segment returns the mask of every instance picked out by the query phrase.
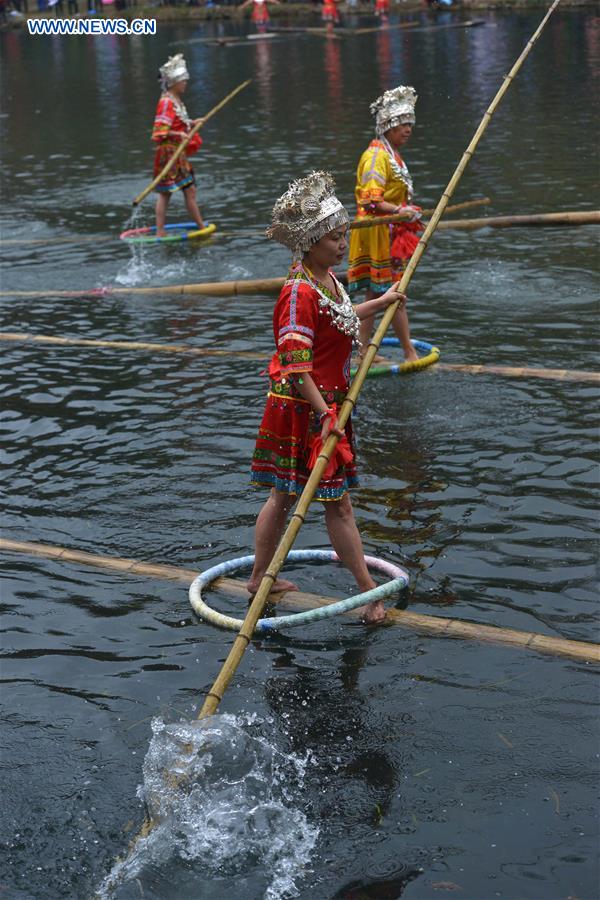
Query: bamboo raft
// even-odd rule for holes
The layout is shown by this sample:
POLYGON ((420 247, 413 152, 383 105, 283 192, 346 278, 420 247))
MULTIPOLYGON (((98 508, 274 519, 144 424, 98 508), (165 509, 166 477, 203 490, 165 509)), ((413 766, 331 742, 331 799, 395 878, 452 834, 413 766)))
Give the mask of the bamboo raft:
MULTIPOLYGON (((407 610, 388 609, 386 613, 386 623, 419 633, 440 637, 465 639, 522 648, 554 656, 578 660, 587 663, 600 663, 600 645, 594 643, 542 635, 536 633, 411 612, 407 610)), ((47 544, 0 539, 0 551, 38 556, 45 558, 117 571, 129 575, 169 580, 188 584, 198 575, 197 571, 174 566, 146 563, 135 559, 108 557, 47 544)), ((292 591, 272 598, 293 609, 311 609, 321 605, 337 602, 334 598, 319 597, 308 593, 292 591)), ((248 599, 248 593, 245 583, 236 579, 222 578, 214 583, 214 589, 248 599)))
MULTIPOLYGON (((120 350, 145 350, 154 352, 179 353, 204 357, 229 357, 233 359, 253 359, 267 362, 271 357, 265 352, 236 350, 234 354, 230 349, 210 347, 195 347, 184 344, 164 344, 151 342, 119 341, 96 339, 75 338, 14 332, 0 332, 0 341, 27 343, 35 343, 44 345, 95 347, 120 350)), ((477 364, 453 364, 436 362, 435 368, 442 371, 452 371, 475 375, 496 375, 506 377, 537 378, 548 380, 555 380, 600 383, 600 373, 592 371, 527 367, 514 367, 477 364)), ((396 364, 389 361, 388 368, 393 368, 396 364)), ((387 365, 383 363, 379 366, 383 368, 387 365)))

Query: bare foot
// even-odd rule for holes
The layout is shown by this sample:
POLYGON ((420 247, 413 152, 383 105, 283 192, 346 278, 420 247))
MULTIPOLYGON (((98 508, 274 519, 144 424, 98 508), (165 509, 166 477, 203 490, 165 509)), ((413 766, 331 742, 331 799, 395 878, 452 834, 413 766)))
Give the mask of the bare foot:
POLYGON ((199 230, 203 230, 207 227, 205 223, 203 221, 199 223, 198 222, 196 223, 198 231, 199 230))
POLYGON ((156 232, 156 237, 166 237, 167 235, 166 231, 163 229, 158 230, 158 228, 156 232))
POLYGON ((362 621, 367 625, 375 625, 380 624, 385 620, 386 614, 385 607, 382 600, 371 602, 366 606, 362 615, 362 621))
MULTIPOLYGON (((394 364, 391 360, 377 354, 373 359, 372 364, 379 365, 385 364, 390 366, 394 364)), ((356 361, 356 365, 361 364, 363 360, 363 356, 359 356, 356 361)))
MULTIPOLYGON (((269 593, 282 593, 286 591, 298 591, 298 586, 294 583, 285 579, 277 579, 273 584, 269 593)), ((261 583, 261 579, 247 581, 247 589, 251 596, 255 595, 261 583)))
POLYGON ((404 357, 405 355, 405 362, 415 362, 419 360, 419 356, 416 350, 414 348, 409 352, 405 352, 404 357))

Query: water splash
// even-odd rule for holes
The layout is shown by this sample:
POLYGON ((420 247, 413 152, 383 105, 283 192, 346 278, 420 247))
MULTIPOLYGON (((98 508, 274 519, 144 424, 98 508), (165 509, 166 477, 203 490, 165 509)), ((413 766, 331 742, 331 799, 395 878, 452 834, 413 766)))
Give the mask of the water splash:
POLYGON ((227 878, 245 876, 260 872, 267 875, 269 883, 264 896, 270 900, 297 896, 296 882, 309 862, 318 832, 294 802, 302 785, 308 759, 281 752, 272 742, 272 729, 268 738, 261 733, 262 720, 255 716, 218 715, 206 720, 168 724, 156 717, 152 723, 153 736, 143 766, 144 782, 138 791, 156 825, 147 836, 139 839, 126 858, 117 862, 96 895, 104 900, 113 896, 118 885, 135 878, 148 866, 164 866, 174 855, 194 863, 194 868, 205 877, 227 878))

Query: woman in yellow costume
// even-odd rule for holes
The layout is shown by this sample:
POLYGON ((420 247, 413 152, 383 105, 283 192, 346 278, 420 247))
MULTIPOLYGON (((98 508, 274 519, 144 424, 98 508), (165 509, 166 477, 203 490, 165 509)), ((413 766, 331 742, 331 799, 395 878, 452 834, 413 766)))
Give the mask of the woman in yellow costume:
MULTIPOLYGON (((402 85, 384 93, 369 107, 376 120, 376 137, 362 155, 358 164, 355 194, 357 206, 356 221, 375 216, 388 216, 404 211, 411 212, 411 220, 392 225, 381 225, 352 230, 349 250, 348 287, 351 294, 366 288, 366 300, 371 299, 384 293, 401 277, 416 246, 422 229, 420 209, 412 204, 413 194, 412 179, 399 151, 410 138, 415 121, 414 109, 417 98, 414 88, 402 85)), ((408 316, 404 307, 395 314, 392 325, 401 343, 406 361, 416 360, 418 356, 410 340, 408 316)), ((373 329, 374 315, 361 320, 360 340, 363 348, 367 348, 373 329)))

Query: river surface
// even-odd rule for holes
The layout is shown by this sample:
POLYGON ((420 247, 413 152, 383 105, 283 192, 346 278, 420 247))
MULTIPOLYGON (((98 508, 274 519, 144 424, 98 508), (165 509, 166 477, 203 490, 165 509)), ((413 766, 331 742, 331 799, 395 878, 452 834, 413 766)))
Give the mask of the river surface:
MULTIPOLYGON (((230 647, 231 636, 197 620, 189 607, 185 585, 12 552, 3 554, 2 628, 3 790, 1 889, 10 898, 117 897, 180 898, 435 898, 451 893, 470 900, 590 900, 597 896, 597 672, 592 665, 498 645, 423 636, 395 627, 371 630, 337 619, 252 643, 221 705, 215 734, 197 734, 191 724, 230 647), (143 801, 168 819, 154 844, 112 883, 103 881, 144 819, 143 801), (192 746, 196 754, 181 785, 157 786, 157 776, 192 746)), ((341 37, 293 35, 222 48, 199 40, 212 33, 235 34, 235 25, 160 26, 157 37, 34 38, 15 32, 2 35, 2 288, 41 291, 40 296, 1 299, 3 332, 226 348, 232 355, 214 358, 136 349, 97 348, 3 341, 5 537, 198 570, 251 552, 253 524, 264 495, 247 487, 248 468, 266 389, 260 361, 236 356, 237 349, 271 353, 271 297, 223 298, 134 294, 60 298, 51 291, 279 276, 286 272, 287 252, 261 238, 273 202, 291 179, 315 167, 333 171, 341 198, 353 209, 353 172, 372 133, 368 105, 383 89, 412 83, 418 91, 417 126, 405 154, 422 207, 434 206, 496 90, 541 18, 541 13, 481 13, 478 28, 428 28, 461 20, 415 14, 419 28, 341 37), (203 211, 220 229, 210 244, 134 249, 118 240, 136 194, 150 181, 157 66, 178 50, 186 54, 192 78, 185 102, 198 117, 247 77, 253 84, 207 125, 195 165, 203 211)), ((398 603, 418 612, 583 641, 596 641, 597 387, 584 383, 433 370, 366 382, 356 415, 362 483, 353 500, 366 551, 406 567, 412 584, 398 603)), ((587 227, 437 233, 408 292, 413 336, 438 344, 445 362, 592 370, 597 363, 598 231, 587 227)), ((593 209, 596 203, 600 20, 593 11, 556 12, 495 116, 455 195, 455 202, 487 194, 489 215, 593 209)), ((353 591, 351 576, 331 565, 287 569, 306 591, 339 598, 353 591)), ((296 546, 327 548, 321 509, 314 504, 296 546)), ((243 615, 244 601, 210 595, 221 609, 243 615)), ((150 198, 136 215, 136 224, 152 223, 150 198)), ((184 219, 181 197, 173 198, 170 219, 184 219)))

